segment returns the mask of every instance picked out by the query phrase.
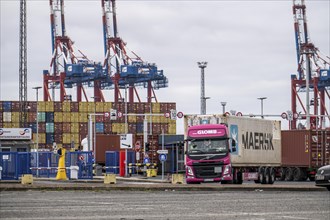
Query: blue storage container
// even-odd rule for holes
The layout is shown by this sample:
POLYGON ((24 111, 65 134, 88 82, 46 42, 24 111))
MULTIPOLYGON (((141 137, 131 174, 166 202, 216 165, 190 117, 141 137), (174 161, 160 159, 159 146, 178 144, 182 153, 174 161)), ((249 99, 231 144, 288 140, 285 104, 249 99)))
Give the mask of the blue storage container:
POLYGON ((53 144, 55 141, 55 135, 53 134, 46 134, 46 144, 53 144))
POLYGON ((46 122, 54 122, 54 112, 46 112, 46 122))
POLYGON ((33 133, 36 133, 37 132, 37 128, 36 123, 30 123, 29 122, 28 127, 31 128, 33 133))
POLYGON ((95 127, 96 131, 96 133, 104 133, 104 123, 96 123, 95 127))
POLYGON ((4 101, 3 104, 3 111, 10 112, 11 111, 12 103, 11 101, 4 101))
POLYGON ((136 126, 136 132, 139 133, 143 133, 143 123, 137 123, 136 126))

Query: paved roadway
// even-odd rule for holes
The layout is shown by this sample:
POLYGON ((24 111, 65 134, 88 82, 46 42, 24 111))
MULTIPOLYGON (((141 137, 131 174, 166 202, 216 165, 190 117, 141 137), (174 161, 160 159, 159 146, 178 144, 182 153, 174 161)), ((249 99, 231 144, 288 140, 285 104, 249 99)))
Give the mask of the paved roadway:
POLYGON ((0 194, 0 219, 105 219, 138 220, 160 219, 171 220, 184 219, 182 220, 195 219, 235 219, 239 220, 252 219, 260 220, 265 219, 271 219, 326 220, 330 219, 330 192, 326 191, 305 192, 273 191, 264 191, 260 190, 250 191, 225 191, 221 192, 201 191, 177 191, 173 190, 153 191, 41 191, 36 191, 2 191, 0 194))

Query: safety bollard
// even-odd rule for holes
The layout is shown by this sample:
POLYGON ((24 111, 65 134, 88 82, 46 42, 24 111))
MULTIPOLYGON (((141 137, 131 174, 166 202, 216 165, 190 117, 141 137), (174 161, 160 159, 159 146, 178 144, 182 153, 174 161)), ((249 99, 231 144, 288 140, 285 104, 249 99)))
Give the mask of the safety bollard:
POLYGON ((105 174, 104 180, 104 184, 116 184, 116 178, 115 174, 105 174))
POLYGON ((183 174, 172 174, 172 184, 183 184, 183 174))
POLYGON ((22 174, 21 184, 33 184, 33 178, 32 174, 24 174, 23 176, 22 174))

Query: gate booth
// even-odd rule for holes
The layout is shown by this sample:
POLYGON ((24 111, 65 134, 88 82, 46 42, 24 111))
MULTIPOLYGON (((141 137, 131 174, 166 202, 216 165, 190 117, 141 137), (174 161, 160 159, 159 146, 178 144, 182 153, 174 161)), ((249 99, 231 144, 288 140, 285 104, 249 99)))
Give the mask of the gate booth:
MULTIPOLYGON (((164 135, 164 148, 168 150, 167 160, 164 163, 164 172, 167 173, 180 173, 185 172, 184 159, 184 136, 182 135, 164 135)), ((163 138, 160 134, 158 142, 160 147, 161 147, 162 143, 162 138, 163 138)))
MULTIPOLYGON (((0 174, 2 180, 17 180, 24 174, 31 174, 35 176, 47 178, 55 177, 57 173, 59 155, 49 152, 0 152, 0 158, 1 176, 0 174), (37 156, 39 162, 37 167, 37 156)), ((68 177, 70 178, 70 166, 78 166, 78 179, 92 179, 93 177, 92 173, 93 167, 93 159, 92 152, 67 152, 66 157, 66 172, 68 177)))

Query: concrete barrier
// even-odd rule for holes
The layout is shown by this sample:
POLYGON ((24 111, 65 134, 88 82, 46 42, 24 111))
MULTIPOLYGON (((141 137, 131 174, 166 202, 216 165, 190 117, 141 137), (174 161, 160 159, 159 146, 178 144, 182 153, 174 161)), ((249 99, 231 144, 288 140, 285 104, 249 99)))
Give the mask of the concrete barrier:
POLYGON ((32 174, 25 174, 22 176, 21 183, 22 184, 33 184, 33 178, 32 174))
POLYGON ((172 174, 172 184, 183 184, 183 174, 172 174))
POLYGON ((104 179, 104 184, 116 184, 116 178, 115 174, 105 174, 104 179))
POLYGON ((147 169, 147 177, 156 177, 157 175, 157 169, 147 169))

